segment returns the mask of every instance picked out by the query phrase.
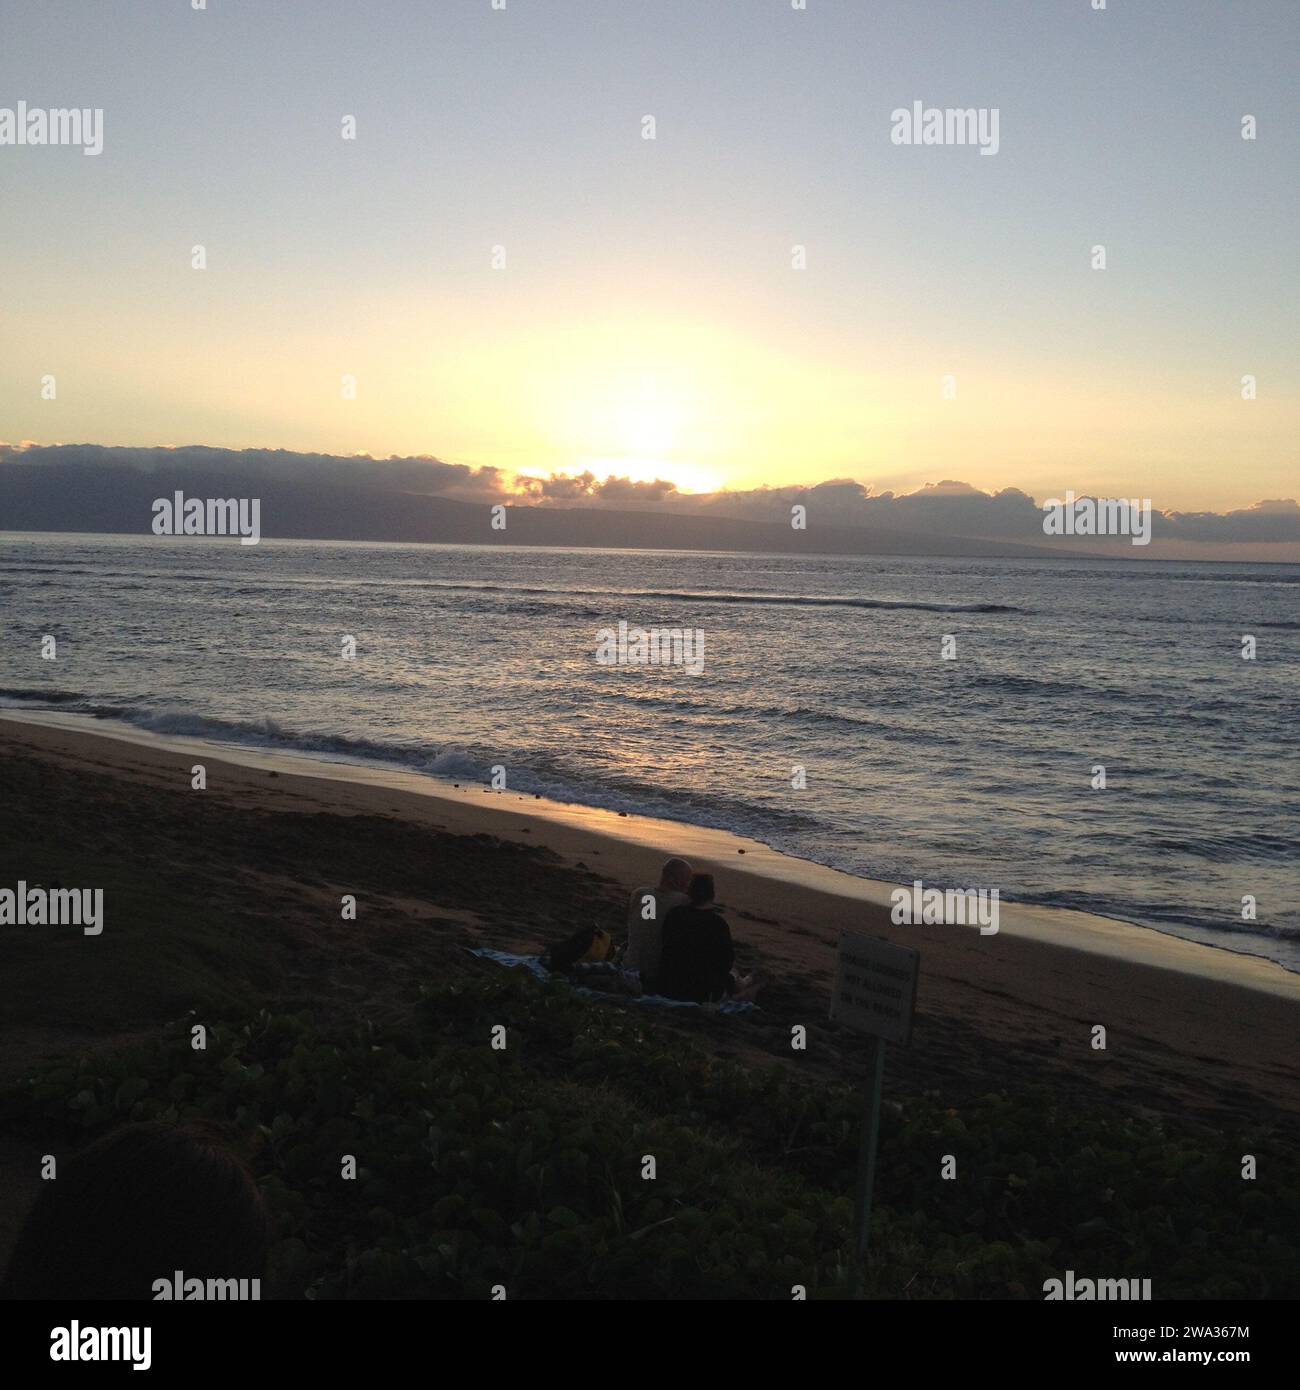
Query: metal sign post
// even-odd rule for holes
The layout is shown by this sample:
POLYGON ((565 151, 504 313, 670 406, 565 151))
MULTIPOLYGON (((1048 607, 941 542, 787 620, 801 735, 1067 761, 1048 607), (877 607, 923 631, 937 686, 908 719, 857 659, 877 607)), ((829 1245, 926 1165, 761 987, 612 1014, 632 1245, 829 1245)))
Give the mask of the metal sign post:
POLYGON ((872 938, 845 934, 839 944, 836 979, 830 1018, 869 1037, 868 1071, 858 1172, 855 1230, 856 1251, 860 1259, 865 1256, 869 1246, 871 1204, 874 1185, 886 1040, 906 1046, 911 1036, 920 953, 872 938))
POLYGON ((867 1091, 859 1156, 855 1232, 858 1258, 865 1256, 869 1245, 871 1203, 874 1186, 879 1126, 879 1116, 886 1043, 882 1038, 874 1037, 869 1041, 867 1091))

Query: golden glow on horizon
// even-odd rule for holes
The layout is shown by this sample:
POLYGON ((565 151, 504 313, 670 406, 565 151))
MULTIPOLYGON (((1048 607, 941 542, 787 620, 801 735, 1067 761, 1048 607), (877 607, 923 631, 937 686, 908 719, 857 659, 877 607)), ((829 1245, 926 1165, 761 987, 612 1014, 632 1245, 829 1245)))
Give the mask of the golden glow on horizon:
POLYGON ((574 471, 578 473, 589 471, 602 482, 609 477, 626 478, 635 483, 649 483, 659 480, 672 482, 680 492, 705 493, 717 491, 721 485, 714 475, 686 463, 663 459, 622 455, 624 456, 579 459, 574 471))
MULTIPOLYGON (((967 345, 937 349, 925 339, 850 342, 832 326, 814 336, 805 324, 767 332, 740 307, 724 315, 669 302, 634 313, 625 302, 587 318, 541 295, 526 314, 513 299, 486 312, 479 297, 442 306, 435 320, 430 304, 392 293, 355 306, 299 302, 269 329, 254 327, 240 308, 213 296, 200 335, 188 315, 169 303, 154 307, 153 328, 126 359, 99 333, 92 302, 59 304, 61 359, 57 413, 34 396, 9 414, 10 437, 146 447, 166 438, 227 448, 278 448, 338 454, 421 455, 543 478, 553 473, 667 479, 685 491, 809 485, 839 477, 901 492, 953 478, 989 492, 1017 486, 1038 499, 1075 492, 1150 496, 1160 509, 1223 510, 1296 495, 1293 446, 1297 396, 1280 387, 1248 405, 1239 398, 1234 379, 1154 377, 1118 353, 1086 373, 1069 370, 1067 348, 984 357, 967 345), (949 369, 957 378, 957 399, 940 399, 940 375, 949 369), (357 399, 341 399, 340 378, 356 375, 357 399)), ((44 344, 39 324, 19 317, 16 336, 44 344)))

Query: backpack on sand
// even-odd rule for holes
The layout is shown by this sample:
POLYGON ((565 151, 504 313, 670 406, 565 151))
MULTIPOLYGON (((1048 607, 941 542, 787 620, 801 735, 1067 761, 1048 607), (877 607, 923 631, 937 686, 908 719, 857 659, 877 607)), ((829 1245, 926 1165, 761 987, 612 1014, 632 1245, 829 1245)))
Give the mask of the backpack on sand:
POLYGON ((593 926, 580 929, 568 938, 548 949, 544 959, 551 970, 563 970, 580 963, 602 962, 612 957, 614 946, 612 934, 603 928, 593 926))

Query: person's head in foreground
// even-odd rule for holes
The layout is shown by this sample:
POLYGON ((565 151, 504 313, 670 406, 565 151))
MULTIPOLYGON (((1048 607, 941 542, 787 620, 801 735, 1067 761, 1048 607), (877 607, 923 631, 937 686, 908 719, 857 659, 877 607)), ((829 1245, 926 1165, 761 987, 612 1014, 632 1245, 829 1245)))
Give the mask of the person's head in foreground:
POLYGON ((686 893, 692 877, 692 869, 688 862, 680 858, 670 858, 662 867, 660 881, 660 887, 667 890, 686 893))
POLYGON ((694 874, 690 879, 687 890, 689 901, 693 907, 702 908, 707 907, 713 903, 715 895, 715 888, 713 875, 705 873, 694 874))
POLYGON ((59 1160, 56 1177, 46 1180, 18 1238, 0 1294, 11 1299, 151 1300, 155 1281, 172 1279, 178 1269, 186 1279, 249 1279, 263 1276, 268 1240, 268 1219, 263 1199, 249 1171, 212 1128, 200 1125, 176 1126, 153 1122, 126 1126, 106 1135, 76 1156, 59 1160))

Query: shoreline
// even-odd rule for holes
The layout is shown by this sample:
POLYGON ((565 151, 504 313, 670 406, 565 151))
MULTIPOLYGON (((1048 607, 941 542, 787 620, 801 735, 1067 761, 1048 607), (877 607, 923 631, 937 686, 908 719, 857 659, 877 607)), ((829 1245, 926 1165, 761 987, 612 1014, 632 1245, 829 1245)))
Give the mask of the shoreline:
MULTIPOLYGON (((633 851, 678 854, 728 877, 739 874, 862 904, 876 927, 881 913, 890 932, 979 934, 976 926, 895 926, 887 920, 893 890, 910 885, 863 877, 791 855, 730 831, 550 799, 538 795, 456 783, 433 774, 282 749, 266 749, 191 736, 159 734, 119 721, 48 710, 14 710, 0 707, 0 731, 11 725, 109 741, 169 755, 203 756, 207 761, 255 771, 415 796, 433 802, 441 814, 460 823, 459 833, 529 834, 569 857, 580 854, 591 838, 633 851), (464 820, 484 816, 484 827, 464 820)), ((1300 974, 1265 956, 1224 945, 1200 943, 1154 927, 1075 909, 999 901, 999 935, 1256 989, 1300 1002, 1300 974)))
POLYGON ((887 886, 853 879, 720 834, 572 807, 544 808, 532 797, 471 788, 434 796, 427 779, 252 753, 237 763, 229 750, 182 739, 168 745, 136 730, 128 738, 0 717, 0 771, 9 792, 0 814, 19 853, 6 856, 6 877, 105 888, 104 933, 94 938, 30 928, 1 928, 14 970, 0 1001, 5 1073, 14 1076, 45 1059, 129 1040, 192 1008, 197 997, 368 1013, 407 1008, 421 981, 449 981, 496 967, 470 960, 466 946, 532 953, 590 923, 604 924, 621 941, 629 892, 656 879, 664 858, 681 853, 715 876, 742 970, 762 979, 759 1012, 740 1024, 725 1018, 655 1018, 655 1028, 704 1034, 718 1052, 761 1066, 790 1063, 790 1025, 807 1025, 824 1075, 855 1077, 863 1063, 865 1040, 827 1022, 839 938, 852 931, 920 950, 920 971, 912 1046, 891 1051, 890 1071, 901 1083, 960 1096, 1043 1081, 1066 1095, 1106 1095, 1110 1103, 1249 1127, 1271 1115, 1300 1116, 1300 978, 1277 965, 1077 913, 1006 910, 1016 927, 985 937, 974 927, 893 925, 887 886), (357 920, 339 921, 339 893, 357 895, 357 920), (195 761, 207 766, 207 790, 189 786, 195 761), (1104 1050, 1093 1044, 1097 1025, 1107 1030, 1104 1050))

